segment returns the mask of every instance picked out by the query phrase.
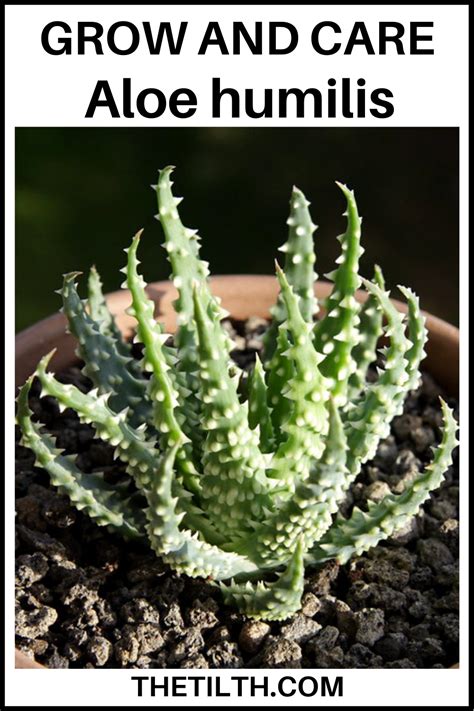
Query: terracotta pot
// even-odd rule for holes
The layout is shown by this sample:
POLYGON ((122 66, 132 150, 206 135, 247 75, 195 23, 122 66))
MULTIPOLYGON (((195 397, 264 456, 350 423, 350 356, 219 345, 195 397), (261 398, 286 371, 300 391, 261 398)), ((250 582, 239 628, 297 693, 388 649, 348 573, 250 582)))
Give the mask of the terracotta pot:
MULTIPOLYGON (((16 338, 16 364, 15 383, 18 388, 34 370, 40 358, 54 348, 58 349, 50 363, 52 371, 58 372, 78 360, 74 352, 76 339, 65 333, 65 317, 58 313, 19 333, 16 338)), ((212 292, 222 298, 222 306, 227 309, 234 318, 245 319, 251 316, 268 317, 270 307, 274 304, 278 291, 277 281, 274 276, 254 275, 215 276, 211 280, 212 292)), ((429 337, 426 359, 423 363, 423 369, 429 372, 450 395, 457 396, 459 384, 459 332, 457 328, 438 318, 425 313, 429 337)), ((168 281, 150 283, 148 293, 156 303, 156 316, 168 332, 174 332, 176 325, 176 316, 171 303, 178 297, 175 287, 168 281)), ((107 302, 125 336, 131 335, 136 321, 124 313, 131 301, 129 291, 123 290, 108 294, 107 302)), ((16 668, 43 668, 16 650, 16 668)), ((324 299, 328 294, 332 285, 328 282, 319 282, 314 285, 318 299, 324 299)), ((393 300, 398 309, 406 312, 406 304, 393 300)), ((357 294, 359 301, 364 301, 367 295, 362 291, 357 294)))

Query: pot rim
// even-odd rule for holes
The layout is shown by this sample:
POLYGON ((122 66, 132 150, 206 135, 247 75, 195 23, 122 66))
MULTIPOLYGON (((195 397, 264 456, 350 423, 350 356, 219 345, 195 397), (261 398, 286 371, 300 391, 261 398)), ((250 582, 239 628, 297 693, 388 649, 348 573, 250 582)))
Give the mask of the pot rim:
MULTIPOLYGON (((15 337, 16 359, 15 386, 19 387, 34 370, 40 357, 52 350, 60 339, 63 352, 56 352, 51 361, 52 369, 58 370, 78 360, 74 353, 74 338, 65 333, 66 319, 62 313, 56 313, 19 332, 15 337)), ((277 279, 271 275, 219 275, 209 278, 213 293, 222 298, 223 305, 235 318, 242 319, 254 315, 268 318, 270 306, 275 302, 278 291, 277 279)), ((459 329, 446 321, 423 310, 429 334, 426 350, 428 355, 422 369, 428 371, 451 394, 458 395, 459 383, 459 329)), ((147 292, 157 305, 156 317, 164 321, 165 329, 172 332, 175 328, 176 320, 172 303, 178 297, 178 292, 171 282, 167 280, 149 283, 147 292)), ((136 321, 124 312, 131 302, 130 291, 123 289, 106 294, 107 302, 112 312, 117 318, 117 324, 126 336, 131 336, 136 321)), ((319 300, 326 299, 332 287, 332 282, 318 280, 313 287, 319 300)), ((391 299, 397 308, 406 314, 407 305, 396 299, 391 299)), ((368 297, 367 292, 358 289, 355 297, 362 303, 368 297)))
MULTIPOLYGON (((61 343, 64 352, 57 352, 51 361, 56 371, 79 360, 74 351, 74 339, 65 332, 66 320, 61 312, 41 320, 18 333, 15 339, 16 387, 20 386, 34 370, 40 357, 50 351, 57 342, 61 343)), ((222 305, 236 318, 246 318, 253 316, 269 317, 269 306, 274 303, 278 290, 277 280, 273 275, 232 274, 211 276, 210 282, 213 293, 222 298, 222 305), (256 303, 257 298, 264 303, 256 303)), ((459 371, 459 328, 423 310, 429 332, 427 369, 451 394, 457 395, 459 371), (448 371, 442 366, 448 366, 448 371)), ((154 316, 165 318, 165 328, 172 331, 175 324, 172 302, 177 298, 178 292, 169 280, 149 283, 147 293, 155 302, 158 308, 154 316)), ((106 294, 106 300, 120 328, 127 337, 132 332, 134 319, 123 312, 131 302, 130 291, 123 289, 106 294)), ((15 649, 15 668, 47 669, 19 650, 15 649)), ((333 287, 331 282, 318 280, 313 287, 319 299, 324 299, 333 287)), ((391 299, 399 311, 407 312, 406 304, 396 299, 391 299)), ((358 289, 355 297, 362 303, 368 296, 367 292, 358 289)), ((450 668, 459 668, 458 663, 450 668)))
MULTIPOLYGON (((209 278, 210 286, 218 292, 227 284, 237 284, 241 282, 247 285, 259 283, 277 293, 278 289, 275 275, 266 274, 225 274, 221 275, 214 275, 209 278)), ((459 338, 459 329, 453 324, 422 309, 421 313, 426 317, 429 324, 438 328, 449 338, 459 338)), ((119 289, 105 294, 106 300, 114 315, 119 315, 122 300, 130 300, 130 293, 128 289, 119 289)), ((146 290, 151 298, 155 294, 170 293, 173 298, 177 298, 178 292, 170 280, 160 280, 147 284, 146 290)), ((23 340, 26 334, 36 331, 54 319, 65 322, 64 316, 59 313, 55 313, 39 320, 33 324, 23 329, 16 334, 16 340, 23 340)), ((318 279, 314 286, 315 293, 320 299, 326 297, 333 283, 323 279, 318 279)), ((392 301, 402 313, 407 313, 407 307, 405 303, 398 299, 390 297, 392 301)), ((356 292, 356 297, 361 303, 365 301, 368 295, 366 291, 359 288, 356 292)))

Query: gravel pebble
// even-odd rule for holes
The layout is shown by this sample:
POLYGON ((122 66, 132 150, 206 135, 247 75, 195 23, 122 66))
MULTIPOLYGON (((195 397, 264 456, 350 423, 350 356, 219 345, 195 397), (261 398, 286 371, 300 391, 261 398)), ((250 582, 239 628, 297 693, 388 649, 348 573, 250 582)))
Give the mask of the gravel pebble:
POLYGON ((381 656, 374 653, 367 646, 357 643, 353 645, 345 655, 345 662, 349 668, 353 667, 358 668, 381 668, 383 665, 383 660, 381 656))
POLYGON ((133 628, 123 627, 121 639, 116 642, 114 646, 114 651, 115 657, 121 667, 125 667, 135 663, 138 659, 140 648, 140 644, 134 632, 133 628))
POLYGON ((135 599, 123 605, 120 610, 120 618, 126 623, 132 624, 141 622, 159 624, 160 620, 160 616, 158 610, 145 599, 141 598, 135 598, 135 599))
POLYGON ((353 611, 348 604, 341 600, 337 600, 335 604, 335 609, 337 625, 338 629, 352 637, 355 633, 357 626, 355 615, 353 611))
POLYGON ((208 669, 209 665, 208 660, 201 654, 195 654, 187 658, 182 661, 179 666, 184 669, 208 669))
POLYGON ((382 657, 387 662, 391 662, 399 659, 407 645, 407 637, 402 633, 390 633, 376 641, 374 645, 374 652, 382 657))
POLYGON ((206 655, 211 667, 222 669, 235 669, 243 667, 243 661, 238 646, 235 642, 224 641, 224 642, 212 646, 207 650, 206 655))
POLYGON ((301 647, 294 641, 283 638, 278 638, 270 641, 265 645, 262 656, 262 665, 267 668, 301 668, 302 652, 301 647))
POLYGON ((319 599, 314 594, 310 592, 303 593, 301 604, 301 609, 302 613, 309 617, 313 617, 319 611, 321 607, 321 603, 319 599))
POLYGON ((103 636, 97 635, 90 639, 87 645, 87 652, 92 663, 97 667, 103 667, 110 657, 113 647, 110 641, 103 636))
POLYGON ((48 573, 48 558, 42 553, 38 552, 33 554, 27 554, 19 556, 16 560, 15 575, 15 584, 22 587, 29 587, 34 583, 42 579, 48 573))
POLYGON ((380 639, 384 634, 384 614, 383 610, 370 608, 365 608, 355 613, 356 628, 356 633, 355 637, 357 641, 370 647, 374 645, 376 641, 380 639))
POLYGON ((309 575, 309 580, 306 588, 316 596, 328 594, 332 584, 337 578, 339 571, 339 564, 335 561, 330 561, 324 564, 319 570, 309 575))
POLYGON ((162 649, 165 643, 158 626, 152 623, 141 623, 136 628, 136 635, 140 645, 140 654, 145 655, 156 652, 162 649))
POLYGON ((321 630, 311 641, 306 648, 316 651, 329 651, 335 647, 340 635, 340 631, 336 626, 329 625, 321 629, 321 630))
POLYGON ((453 556, 448 547, 443 543, 435 538, 431 538, 422 540, 418 541, 417 549, 421 562, 430 566, 434 571, 438 571, 442 566, 453 562, 453 556))
POLYGON ((286 623, 281 626, 281 633, 286 639, 300 643, 304 643, 313 637, 321 629, 321 625, 316 621, 298 612, 289 623, 286 623))
POLYGON ((55 623, 58 617, 57 611, 53 608, 43 605, 30 610, 22 609, 17 612, 16 617, 16 634, 23 637, 34 639, 41 637, 47 633, 49 628, 55 623))
POLYGON ((187 621, 190 626, 195 627, 202 630, 207 629, 211 629, 217 625, 219 620, 216 614, 218 610, 218 604, 212 598, 208 598, 204 601, 198 600, 194 602, 187 614, 187 621))
POLYGON ((390 487, 386 482, 380 481, 375 481, 365 488, 364 495, 367 500, 370 500, 376 503, 380 502, 384 498, 391 493, 390 487))
POLYGON ((258 651, 271 629, 270 625, 260 620, 249 620, 243 625, 239 635, 239 644, 243 651, 253 655, 258 651))

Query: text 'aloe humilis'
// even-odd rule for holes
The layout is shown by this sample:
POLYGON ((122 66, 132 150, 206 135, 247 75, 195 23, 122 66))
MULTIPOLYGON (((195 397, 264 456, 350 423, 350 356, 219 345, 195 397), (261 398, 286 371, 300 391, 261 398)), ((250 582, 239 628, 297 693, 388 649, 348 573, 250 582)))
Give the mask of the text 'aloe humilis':
POLYGON ((294 187, 291 198, 288 241, 280 248, 285 255, 284 269, 276 268, 280 291, 265 338, 263 358, 258 360, 248 378, 230 358, 233 345, 220 322, 226 314, 209 288, 207 263, 200 259, 198 234, 181 223, 168 168, 160 171, 157 187, 158 210, 174 284, 180 294, 175 304, 179 322, 172 346, 154 315, 154 303, 147 295, 137 256, 140 234, 133 238, 123 270, 132 300, 128 313, 137 320, 135 340, 144 345, 141 363, 133 358, 106 305, 97 271, 90 271, 87 300, 78 297, 75 273, 65 275, 62 289, 63 309, 94 389, 86 394, 73 385, 61 384, 47 368, 51 354, 42 359, 37 369, 20 390, 17 419, 22 431, 22 443, 34 451, 37 463, 48 471, 52 482, 99 525, 105 525, 127 537, 142 539, 177 572, 219 580, 224 599, 251 617, 273 620, 285 619, 299 609, 306 567, 334 558, 343 563, 371 547, 404 525, 442 480, 456 443, 457 426, 450 408, 442 401, 444 428, 430 465, 397 495, 390 494, 364 511, 354 508, 349 518, 333 517, 364 462, 374 457, 379 441, 388 435, 392 418, 401 413, 406 392, 417 387, 427 333, 416 295, 408 288, 400 287, 409 307, 406 317, 392 304, 379 268, 370 282, 358 276, 361 222, 352 190, 339 184, 347 204, 345 233, 339 237, 341 249, 322 319, 313 320, 316 312, 313 234, 315 230, 304 194, 294 187), (132 481, 116 486, 107 482, 101 473, 83 473, 31 416, 27 400, 33 376, 38 376, 43 394, 56 397, 61 409, 73 408, 83 422, 92 424, 98 437, 114 446, 132 481), (387 337, 377 380, 366 380, 367 368, 376 361, 379 336, 387 337), (355 291, 364 284, 369 296, 362 306, 356 299, 355 291), (272 571, 278 574, 270 583, 262 580, 272 571))

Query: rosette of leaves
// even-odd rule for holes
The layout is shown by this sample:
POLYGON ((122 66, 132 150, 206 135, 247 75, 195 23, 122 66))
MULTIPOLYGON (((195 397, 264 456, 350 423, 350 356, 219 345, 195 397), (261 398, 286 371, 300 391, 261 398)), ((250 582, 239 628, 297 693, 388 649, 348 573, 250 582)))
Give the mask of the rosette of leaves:
POLYGON ((62 290, 63 310, 94 389, 84 393, 73 385, 61 383, 47 368, 51 353, 43 359, 19 392, 17 420, 22 432, 22 444, 34 450, 37 465, 46 468, 53 483, 96 522, 128 537, 142 540, 176 571, 192 576, 202 576, 220 585, 224 598, 250 617, 274 620, 285 619, 299 609, 305 569, 333 558, 342 563, 371 547, 405 525, 442 480, 456 443, 456 421, 447 403, 441 402, 444 426, 431 463, 398 494, 390 494, 364 511, 355 507, 348 518, 336 514, 352 482, 388 433, 393 417, 401 413, 407 392, 417 387, 427 334, 417 298, 409 288, 399 287, 407 302, 407 315, 398 312, 389 297, 379 268, 371 281, 359 277, 361 222, 352 190, 339 184, 346 202, 347 230, 338 238, 342 248, 335 270, 326 276, 334 282, 320 319, 316 320, 314 230, 307 199, 296 187, 292 191, 283 271, 277 264, 279 294, 265 340, 263 359, 258 358, 248 378, 230 358, 233 345, 220 321, 227 315, 210 289, 208 265, 199 257, 200 240, 195 230, 183 226, 178 213, 179 198, 173 197, 170 166, 160 172, 157 186, 158 215, 178 297, 174 304, 178 325, 172 341, 154 317, 154 302, 148 297, 137 257, 140 235, 134 236, 123 271, 132 300, 128 313, 137 320, 135 341, 143 345, 141 362, 132 357, 130 344, 124 341, 104 298, 97 271, 90 271, 87 300, 78 297, 76 273, 65 275, 62 290), (100 473, 81 472, 73 455, 66 455, 33 417, 27 401, 34 376, 38 377, 43 394, 56 398, 61 409, 72 408, 83 422, 93 425, 97 437, 115 447, 115 456, 125 463, 129 480, 114 486, 100 473), (376 379, 367 379, 368 368, 376 361, 380 336, 384 336, 383 363, 376 379), (358 303, 355 291, 363 285, 367 292, 366 302, 358 303))

